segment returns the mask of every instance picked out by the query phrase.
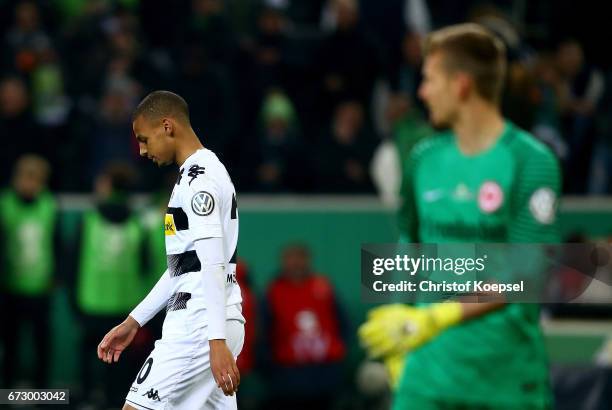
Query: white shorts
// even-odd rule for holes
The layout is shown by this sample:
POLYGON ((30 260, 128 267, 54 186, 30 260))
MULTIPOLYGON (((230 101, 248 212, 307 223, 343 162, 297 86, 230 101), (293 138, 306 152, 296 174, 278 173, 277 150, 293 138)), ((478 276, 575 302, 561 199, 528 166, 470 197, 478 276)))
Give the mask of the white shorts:
MULTIPOLYGON (((237 409, 236 395, 226 396, 216 384, 211 372, 209 360, 209 346, 206 327, 189 329, 193 324, 188 317, 188 309, 169 313, 165 320, 162 338, 155 342, 155 347, 145 362, 132 385, 126 399, 127 404, 137 409, 144 410, 174 409, 179 410, 216 409, 231 410, 237 409)), ((244 322, 239 320, 229 319, 226 323, 226 341, 231 352, 237 357, 242 349, 244 341, 244 322)))

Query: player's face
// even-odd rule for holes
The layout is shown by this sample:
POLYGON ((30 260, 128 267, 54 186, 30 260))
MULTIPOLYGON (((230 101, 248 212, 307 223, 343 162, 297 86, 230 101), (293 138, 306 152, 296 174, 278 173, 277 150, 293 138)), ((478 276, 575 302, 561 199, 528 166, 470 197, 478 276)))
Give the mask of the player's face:
POLYGON ((428 55, 425 59, 423 66, 423 79, 419 89, 419 96, 424 102, 428 109, 431 123, 436 127, 447 127, 452 125, 456 116, 458 101, 458 97, 453 79, 453 77, 443 65, 443 55, 439 52, 428 55))
POLYGON ((22 196, 26 198, 33 199, 43 190, 44 186, 44 181, 43 177, 33 170, 23 170, 17 174, 14 180, 14 185, 17 192, 22 196))
POLYGON ((140 116, 133 122, 133 131, 139 145, 139 152, 142 157, 146 157, 150 159, 159 166, 174 164, 175 156, 174 154, 175 150, 175 140, 172 135, 172 127, 164 118, 157 123, 153 121, 149 121, 140 116))

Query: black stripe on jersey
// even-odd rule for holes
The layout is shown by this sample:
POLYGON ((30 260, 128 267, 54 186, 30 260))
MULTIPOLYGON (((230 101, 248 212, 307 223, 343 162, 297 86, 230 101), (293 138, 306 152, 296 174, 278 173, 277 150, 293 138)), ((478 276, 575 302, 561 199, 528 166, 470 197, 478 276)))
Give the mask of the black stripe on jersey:
POLYGON ((171 296, 167 304, 166 311, 167 312, 186 309, 187 301, 191 299, 191 294, 184 292, 178 292, 171 296))
POLYGON ((237 255, 237 248, 236 248, 229 262, 230 263, 234 263, 234 264, 236 263, 237 255))
POLYGON ((181 207, 169 207, 166 213, 173 215, 173 217, 177 232, 178 231, 185 230, 189 229, 188 218, 186 214, 181 207))
POLYGON ((167 256, 168 267, 169 271, 171 277, 176 277, 184 274, 188 272, 199 272, 201 269, 201 265, 195 250, 191 250, 180 254, 172 254, 167 256))

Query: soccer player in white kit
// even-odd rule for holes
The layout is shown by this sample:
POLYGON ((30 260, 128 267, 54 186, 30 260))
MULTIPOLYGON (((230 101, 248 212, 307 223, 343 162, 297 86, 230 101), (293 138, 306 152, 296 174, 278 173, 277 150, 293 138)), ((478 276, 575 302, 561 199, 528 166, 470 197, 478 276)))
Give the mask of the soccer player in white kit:
POLYGON ((164 223, 168 268, 151 291, 123 322, 108 332, 99 345, 97 351, 99 358, 107 363, 116 362, 125 348, 130 344, 139 329, 165 306, 166 314, 161 338, 139 372, 127 395, 124 409, 179 409, 183 410, 210 409, 237 409, 235 394, 241 379, 235 362, 244 342, 244 318, 241 313, 241 294, 236 279, 236 251, 238 235, 238 218, 235 190, 227 170, 214 153, 203 147, 190 124, 187 104, 179 95, 166 91, 155 91, 144 98, 135 111, 133 117, 133 129, 141 154, 161 166, 176 163, 181 169, 172 193, 164 223))

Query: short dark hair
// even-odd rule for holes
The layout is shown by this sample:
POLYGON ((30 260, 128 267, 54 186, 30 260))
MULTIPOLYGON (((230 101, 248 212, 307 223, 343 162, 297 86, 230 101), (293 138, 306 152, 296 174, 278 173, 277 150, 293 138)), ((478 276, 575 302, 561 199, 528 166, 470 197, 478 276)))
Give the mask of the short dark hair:
POLYGON ((120 193, 129 193, 134 187, 137 180, 137 172, 130 164, 122 162, 110 162, 104 169, 101 174, 105 177, 108 178, 113 191, 120 193))
POLYGON ((477 91, 482 98, 494 103, 499 103, 506 71, 506 49, 504 43, 492 33, 480 25, 472 23, 466 23, 445 27, 432 33, 426 38, 424 50, 426 55, 442 51, 445 68, 450 72, 461 71, 468 73, 473 77, 477 91))
POLYGON ((132 120, 136 120, 139 116, 143 116, 145 119, 154 120, 167 116, 190 123, 188 104, 182 97, 175 93, 163 90, 159 90, 150 93, 138 104, 132 116, 132 120))
POLYGON ((305 257, 309 259, 311 255, 310 250, 307 244, 300 242, 293 242, 285 245, 282 250, 282 257, 289 253, 298 253, 305 257))

